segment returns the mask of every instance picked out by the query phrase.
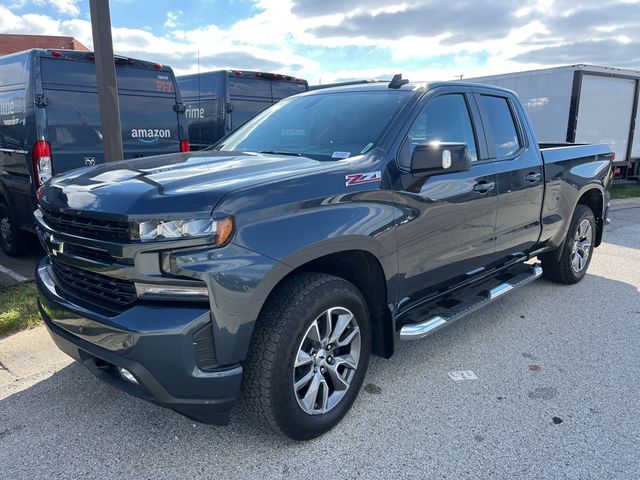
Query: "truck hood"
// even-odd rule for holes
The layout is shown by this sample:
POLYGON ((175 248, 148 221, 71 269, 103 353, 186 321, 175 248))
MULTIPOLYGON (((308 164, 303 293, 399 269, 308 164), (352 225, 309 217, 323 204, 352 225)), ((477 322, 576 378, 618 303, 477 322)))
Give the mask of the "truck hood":
POLYGON ((96 167, 79 169, 54 178, 39 192, 39 200, 43 206, 59 211, 94 211, 102 214, 132 217, 147 217, 170 218, 185 213, 199 213, 211 211, 223 196, 231 191, 258 184, 335 168, 335 163, 319 161, 304 157, 207 151, 175 154, 143 158, 106 164, 96 167))

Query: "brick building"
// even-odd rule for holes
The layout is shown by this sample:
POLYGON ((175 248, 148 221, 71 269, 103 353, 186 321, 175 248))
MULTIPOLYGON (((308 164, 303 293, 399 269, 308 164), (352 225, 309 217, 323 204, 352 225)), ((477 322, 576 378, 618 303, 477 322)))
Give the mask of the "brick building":
POLYGON ((15 34, 0 34, 0 56, 33 48, 68 49, 72 50, 89 51, 87 47, 73 37, 63 36, 29 35, 15 34))

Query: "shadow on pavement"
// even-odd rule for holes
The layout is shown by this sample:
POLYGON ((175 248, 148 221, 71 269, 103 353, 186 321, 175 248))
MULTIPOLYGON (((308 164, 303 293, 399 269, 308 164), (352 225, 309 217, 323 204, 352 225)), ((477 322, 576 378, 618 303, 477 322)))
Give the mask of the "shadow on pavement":
POLYGON ((603 242, 604 243, 640 250, 640 206, 625 207, 617 208, 611 212, 610 216, 612 223, 605 227, 603 242))

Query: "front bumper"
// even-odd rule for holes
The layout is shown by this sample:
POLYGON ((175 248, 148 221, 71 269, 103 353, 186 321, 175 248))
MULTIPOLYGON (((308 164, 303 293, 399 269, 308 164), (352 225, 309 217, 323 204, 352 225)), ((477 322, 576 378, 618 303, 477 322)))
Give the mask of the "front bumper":
POLYGON ((204 328, 210 327, 210 310, 205 307, 160 306, 139 304, 114 317, 104 317, 81 307, 64 298, 57 289, 50 272, 50 262, 45 258, 36 269, 36 280, 39 292, 39 307, 47 328, 58 348, 84 365, 99 378, 116 387, 140 398, 174 410, 198 421, 215 424, 227 424, 240 386, 243 371, 240 365, 204 371, 197 366, 194 336, 204 328), (138 383, 130 382, 121 376, 119 368, 124 368, 133 374, 138 383))

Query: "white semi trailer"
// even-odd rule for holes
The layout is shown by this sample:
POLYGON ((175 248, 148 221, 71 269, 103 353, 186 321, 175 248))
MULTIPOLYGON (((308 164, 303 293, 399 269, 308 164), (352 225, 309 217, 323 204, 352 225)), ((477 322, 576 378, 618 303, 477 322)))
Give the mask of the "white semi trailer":
POLYGON ((640 91, 640 71, 585 65, 572 65, 561 67, 474 78, 464 80, 495 85, 513 90, 521 97, 540 142, 603 143, 609 144, 616 155, 616 172, 623 178, 638 179, 640 172, 640 131, 634 136, 635 125, 640 124, 640 112, 638 106, 640 91))

